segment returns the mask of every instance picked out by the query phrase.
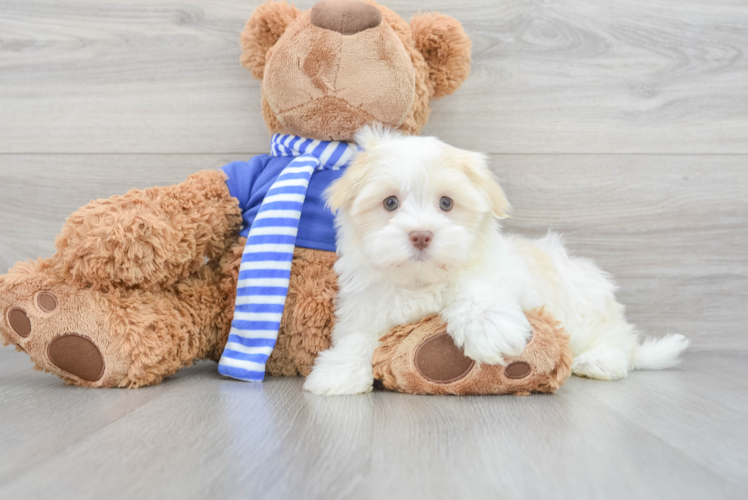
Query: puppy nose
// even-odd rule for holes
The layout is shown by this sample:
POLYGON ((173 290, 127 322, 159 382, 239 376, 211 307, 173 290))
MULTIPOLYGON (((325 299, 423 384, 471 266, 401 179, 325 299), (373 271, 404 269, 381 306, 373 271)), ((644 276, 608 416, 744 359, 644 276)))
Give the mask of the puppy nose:
POLYGON ((414 247, 420 250, 427 248, 430 244, 433 238, 433 233, 430 231, 410 231, 409 236, 410 240, 414 247))
POLYGON ((350 0, 322 0, 314 5, 311 10, 311 23, 316 26, 346 35, 352 35, 380 25, 382 21, 382 15, 378 8, 366 3, 350 0))

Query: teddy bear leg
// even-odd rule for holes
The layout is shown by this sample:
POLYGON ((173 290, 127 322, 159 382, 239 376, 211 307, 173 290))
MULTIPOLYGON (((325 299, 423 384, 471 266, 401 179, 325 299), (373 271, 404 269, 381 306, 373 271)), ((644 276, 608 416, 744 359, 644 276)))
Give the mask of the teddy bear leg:
POLYGON ((218 260, 235 240, 241 224, 241 214, 236 200, 230 196, 224 172, 207 170, 191 175, 185 182, 173 186, 131 191, 124 195, 93 201, 70 216, 56 241, 57 253, 53 259, 59 273, 71 286, 88 287, 103 291, 118 287, 138 287, 142 289, 156 289, 165 287, 185 279, 204 265, 206 260, 218 260))
POLYGON ((225 311, 230 307, 219 285, 222 277, 206 266, 188 279, 167 290, 156 292, 114 289, 106 293, 72 286, 57 277, 51 270, 53 263, 41 260, 35 263, 18 263, 7 275, 0 277, 0 330, 5 344, 11 343, 30 356, 37 369, 57 374, 68 383, 88 387, 138 387, 157 383, 170 374, 200 358, 213 357, 226 326, 225 311))

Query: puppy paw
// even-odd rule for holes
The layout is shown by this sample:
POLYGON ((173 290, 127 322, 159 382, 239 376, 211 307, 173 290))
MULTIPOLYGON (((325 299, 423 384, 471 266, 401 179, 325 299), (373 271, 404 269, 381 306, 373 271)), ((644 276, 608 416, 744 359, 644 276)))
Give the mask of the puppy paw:
MULTIPOLYGON (((459 323, 453 334, 456 345, 463 348, 465 355, 480 363, 505 365, 504 356, 517 356, 521 354, 532 334, 532 329, 520 307, 500 305, 495 308, 487 309, 474 316, 469 316, 459 323)), ((454 323, 450 322, 450 327, 454 323)))
POLYGON ((572 371, 575 375, 600 380, 613 380, 625 378, 627 375, 629 367, 629 362, 628 358, 624 352, 618 349, 601 346, 597 346, 576 356, 572 364, 572 371))
POLYGON ((367 374, 364 369, 349 370, 340 366, 336 367, 327 366, 323 366, 319 368, 315 367, 307 378, 303 386, 305 390, 318 395, 346 395, 366 393, 371 391, 373 387, 373 378, 370 367, 367 374))
POLYGON ((335 347, 319 353, 311 372, 304 384, 304 389, 318 395, 346 395, 370 392, 373 388, 372 355, 376 342, 369 338, 352 335, 343 339, 335 347))

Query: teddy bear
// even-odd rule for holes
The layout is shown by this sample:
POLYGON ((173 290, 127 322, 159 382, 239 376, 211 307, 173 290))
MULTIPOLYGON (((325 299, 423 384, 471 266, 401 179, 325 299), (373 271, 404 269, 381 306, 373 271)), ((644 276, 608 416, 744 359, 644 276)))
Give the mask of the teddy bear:
MULTIPOLYGON (((329 347, 336 291, 334 214, 325 206, 324 189, 339 177, 357 150, 351 139, 360 127, 377 122, 406 134, 418 134, 429 119, 430 101, 454 93, 469 74, 471 43, 458 20, 438 13, 418 14, 409 23, 374 0, 322 0, 307 11, 272 0, 257 7, 241 34, 241 62, 262 85, 262 115, 271 135, 271 154, 192 174, 182 184, 145 189, 91 202, 69 216, 56 240, 56 253, 50 258, 18 263, 0 279, 0 332, 5 342, 28 354, 37 369, 57 374, 68 383, 88 387, 139 387, 152 385, 201 358, 218 361, 221 374, 244 380, 261 380, 265 373, 280 376, 308 376, 317 353, 329 347)), ((554 348, 527 349, 528 357, 505 366, 477 367, 446 337, 438 317, 399 327, 384 337, 372 367, 385 388, 406 392, 459 394, 553 392, 569 374, 568 339, 549 314, 528 311, 533 324, 533 344, 554 348)))

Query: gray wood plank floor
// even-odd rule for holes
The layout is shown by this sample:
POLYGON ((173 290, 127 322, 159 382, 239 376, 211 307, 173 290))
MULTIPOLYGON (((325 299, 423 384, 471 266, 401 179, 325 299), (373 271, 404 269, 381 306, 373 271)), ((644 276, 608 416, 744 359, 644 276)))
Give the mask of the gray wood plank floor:
POLYGON ((261 385, 240 383, 219 377, 212 362, 191 367, 159 386, 137 390, 90 390, 67 386, 51 375, 34 372, 23 356, 4 349, 0 355, 0 498, 231 498, 306 499, 537 498, 612 499, 643 498, 745 498, 748 493, 748 397, 748 355, 690 352, 681 367, 665 372, 633 372, 626 381, 604 382, 573 378, 554 395, 523 397, 427 397, 380 392, 350 397, 317 397, 301 391, 302 378, 271 378, 261 385))
MULTIPOLYGON (((459 93, 436 102, 426 131, 457 146, 487 152, 515 208, 507 229, 536 237, 551 229, 566 233, 570 250, 593 259, 616 276, 629 318, 654 336, 676 330, 694 341, 682 367, 665 372, 635 372, 625 381, 606 383, 574 378, 554 396, 462 398, 420 397, 379 392, 359 397, 321 398, 302 392, 300 379, 271 379, 262 385, 247 385, 220 378, 211 362, 187 368, 159 386, 138 390, 89 390, 65 386, 53 376, 32 371, 24 354, 0 348, 0 498, 360 498, 365 499, 474 498, 748 498, 748 196, 748 4, 743 0, 389 0, 384 3, 407 19, 418 10, 438 10, 461 20, 474 43, 472 74, 459 93)), ((0 0, 0 274, 17 260, 52 254, 54 238, 68 214, 90 200, 138 188, 179 182, 193 172, 267 152, 269 138, 261 119, 259 85, 239 64, 238 34, 259 0, 0 0)), ((298 0, 299 8, 309 8, 314 0, 298 0)))

